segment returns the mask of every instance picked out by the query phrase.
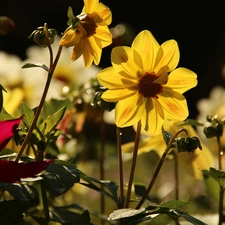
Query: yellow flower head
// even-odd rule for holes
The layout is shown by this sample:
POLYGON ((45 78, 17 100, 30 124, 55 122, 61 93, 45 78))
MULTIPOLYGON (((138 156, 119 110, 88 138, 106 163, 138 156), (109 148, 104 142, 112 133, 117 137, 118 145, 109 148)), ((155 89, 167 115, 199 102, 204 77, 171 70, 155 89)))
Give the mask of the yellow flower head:
POLYGON ((75 17, 73 15, 69 7, 68 14, 71 24, 66 30, 59 44, 63 46, 69 47, 74 46, 72 55, 71 60, 74 61, 78 58, 83 54, 84 64, 85 62, 85 67, 89 67, 93 61, 97 65, 99 64, 102 52, 102 48, 106 47, 112 43, 112 36, 108 27, 112 20, 112 15, 110 9, 102 3, 99 3, 99 0, 84 0, 84 7, 81 14, 75 17))
POLYGON ((179 49, 176 41, 172 40, 166 41, 160 46, 153 36, 149 31, 145 30, 138 34, 133 42, 131 47, 121 46, 123 47, 117 47, 112 50, 111 57, 112 66, 101 71, 97 76, 99 82, 108 89, 103 93, 102 97, 105 101, 112 102, 117 102, 115 110, 115 122, 118 127, 126 127, 136 124, 140 119, 144 129, 152 134, 160 132, 164 119, 169 119, 177 121, 181 121, 186 119, 188 115, 188 109, 185 97, 181 94, 197 85, 197 75, 193 72, 185 68, 176 68, 179 61, 179 49))

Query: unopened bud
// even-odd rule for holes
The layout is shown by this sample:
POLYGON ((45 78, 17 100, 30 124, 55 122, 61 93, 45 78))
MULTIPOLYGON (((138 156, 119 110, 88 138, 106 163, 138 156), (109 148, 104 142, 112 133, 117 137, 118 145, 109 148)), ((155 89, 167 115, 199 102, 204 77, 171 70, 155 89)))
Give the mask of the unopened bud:
POLYGON ((39 27, 35 30, 34 30, 28 38, 31 38, 29 37, 33 36, 33 40, 38 44, 43 47, 47 47, 48 45, 49 44, 55 43, 54 42, 56 35, 57 37, 57 32, 56 30, 51 28, 49 30, 48 28, 48 33, 47 35, 44 29, 44 27, 39 27))
POLYGON ((6 35, 12 31, 14 29, 15 25, 14 21, 10 18, 6 16, 0 16, 0 35, 6 35))

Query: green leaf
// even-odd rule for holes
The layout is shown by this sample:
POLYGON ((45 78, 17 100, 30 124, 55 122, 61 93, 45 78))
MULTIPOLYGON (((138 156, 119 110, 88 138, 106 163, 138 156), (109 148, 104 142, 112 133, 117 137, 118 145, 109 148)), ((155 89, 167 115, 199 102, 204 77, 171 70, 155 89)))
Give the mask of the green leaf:
POLYGON ((1 113, 0 114, 0 119, 1 121, 6 120, 14 119, 4 108, 3 106, 1 113))
POLYGON ((24 209, 27 209, 32 207, 38 205, 39 201, 39 195, 37 191, 34 186, 29 185, 25 185, 5 183, 0 183, 0 188, 4 189, 5 190, 12 196, 13 196, 13 199, 19 201, 23 204, 24 209))
POLYGON ((178 210, 174 210, 173 212, 174 212, 178 215, 182 217, 191 223, 195 225, 207 225, 207 224, 190 215, 182 211, 178 210))
POLYGON ((23 115, 23 119, 22 121, 24 125, 28 128, 30 128, 31 125, 33 121, 34 117, 34 111, 30 108, 23 102, 21 105, 21 114, 23 115))
POLYGON ((57 126, 61 120, 63 116, 66 109, 66 107, 62 107, 61 109, 56 112, 52 115, 49 115, 44 121, 40 127, 39 127, 41 131, 42 131, 45 136, 49 136, 50 133, 53 132, 54 128, 55 130, 57 126))
POLYGON ((109 215, 108 220, 111 221, 120 219, 125 218, 136 216, 136 215, 141 214, 146 212, 145 208, 140 209, 136 209, 126 208, 124 209, 119 209, 114 211, 109 215))
POLYGON ((67 110, 72 108, 73 106, 71 100, 67 99, 60 100, 56 99, 50 99, 50 100, 45 102, 42 110, 41 115, 42 119, 44 120, 50 115, 52 115, 64 107, 66 107, 67 110))
POLYGON ((22 68, 27 68, 38 67, 43 69, 47 71, 48 73, 49 69, 45 64, 37 63, 33 64, 35 63, 27 63, 23 65, 22 68))
POLYGON ((172 209, 180 209, 188 205, 189 204, 191 203, 177 200, 170 200, 165 202, 164 202, 159 205, 160 207, 172 209))
POLYGON ((119 208, 120 204, 120 201, 117 194, 118 185, 115 182, 111 181, 101 181, 95 178, 86 176, 85 174, 81 173, 80 175, 81 179, 82 179, 88 183, 85 183, 81 182, 79 183, 89 188, 101 193, 106 196, 112 200, 116 203, 119 208), (109 190, 109 192, 99 187, 100 185, 109 190), (100 184, 97 186, 96 184, 100 184))
POLYGON ((220 170, 218 170, 214 168, 210 167, 210 168, 209 172, 208 170, 202 170, 203 174, 207 176, 211 177, 217 181, 220 186, 224 186, 225 184, 225 172, 220 170))
POLYGON ((74 16, 72 7, 70 5, 68 8, 67 15, 69 19, 67 22, 68 27, 69 26, 72 25, 74 20, 75 20, 75 16, 74 16))
POLYGON ((188 125, 195 126, 204 126, 204 124, 197 121, 197 120, 192 119, 188 119, 178 124, 178 126, 188 125))
POLYGON ((73 164, 63 163, 63 161, 55 160, 55 162, 49 165, 41 175, 44 179, 48 187, 50 193, 55 196, 58 196, 66 192, 72 187, 73 187, 74 183, 78 183, 80 180, 80 173, 77 169, 73 164))

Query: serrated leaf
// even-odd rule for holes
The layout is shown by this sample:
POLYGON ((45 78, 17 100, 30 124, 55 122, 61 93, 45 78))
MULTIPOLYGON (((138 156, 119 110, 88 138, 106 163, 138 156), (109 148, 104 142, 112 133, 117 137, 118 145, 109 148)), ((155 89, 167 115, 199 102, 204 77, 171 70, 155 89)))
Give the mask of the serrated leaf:
POLYGON ((66 107, 62 107, 61 109, 56 112, 52 115, 50 115, 45 119, 46 120, 42 123, 45 124, 44 129, 39 128, 42 130, 43 134, 47 136, 48 135, 54 130, 61 120, 63 116, 66 109, 66 107))
POLYGON ((22 68, 27 68, 38 67, 43 69, 48 72, 49 70, 49 69, 45 64, 37 63, 27 63, 23 65, 22 68))
POLYGON ((31 128, 30 127, 33 121, 34 117, 34 111, 32 109, 28 107, 28 105, 23 102, 21 105, 21 113, 23 116, 23 120, 22 120, 24 124, 27 128, 31 128))
POLYGON ((44 178, 50 192, 52 194, 55 196, 58 196, 66 192, 72 187, 73 187, 74 183, 78 183, 80 180, 79 172, 74 165, 72 166, 67 164, 63 164, 62 161, 58 164, 56 160, 55 162, 48 166, 48 168, 43 172, 42 177, 44 178))

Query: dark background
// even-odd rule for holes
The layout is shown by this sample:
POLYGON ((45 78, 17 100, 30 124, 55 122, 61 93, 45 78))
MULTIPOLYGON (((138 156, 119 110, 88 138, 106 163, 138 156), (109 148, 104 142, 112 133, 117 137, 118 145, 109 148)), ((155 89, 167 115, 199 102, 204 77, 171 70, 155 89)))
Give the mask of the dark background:
MULTIPOLYGON (((101 1, 111 9, 113 17, 113 21, 109 28, 115 27, 118 23, 125 23, 131 28, 134 36, 144 29, 150 30, 160 44, 169 39, 175 39, 178 43, 181 55, 179 66, 182 66, 192 70, 197 73, 199 82, 198 86, 184 94, 188 101, 190 113, 190 117, 194 118, 198 112, 196 106, 197 101, 201 98, 208 97, 210 91, 214 86, 219 85, 225 86, 224 80, 222 77, 222 69, 225 64, 225 7, 223 7, 222 1, 212 1, 208 2, 204 1, 167 1, 159 0, 155 1, 141 0, 134 1, 128 0, 103 0, 101 1)), ((0 50, 15 54, 24 59, 26 58, 26 49, 35 42, 27 38, 37 27, 47 23, 50 28, 54 28, 60 33, 66 29, 67 17, 67 10, 70 5, 72 7, 75 15, 80 14, 83 4, 83 0, 41 0, 37 1, 25 0, 1 0, 0 7, 0 16, 9 16, 15 23, 15 29, 7 35, 0 35, 0 50)), ((104 49, 100 66, 105 67, 110 66, 110 53, 113 45, 104 49)))

